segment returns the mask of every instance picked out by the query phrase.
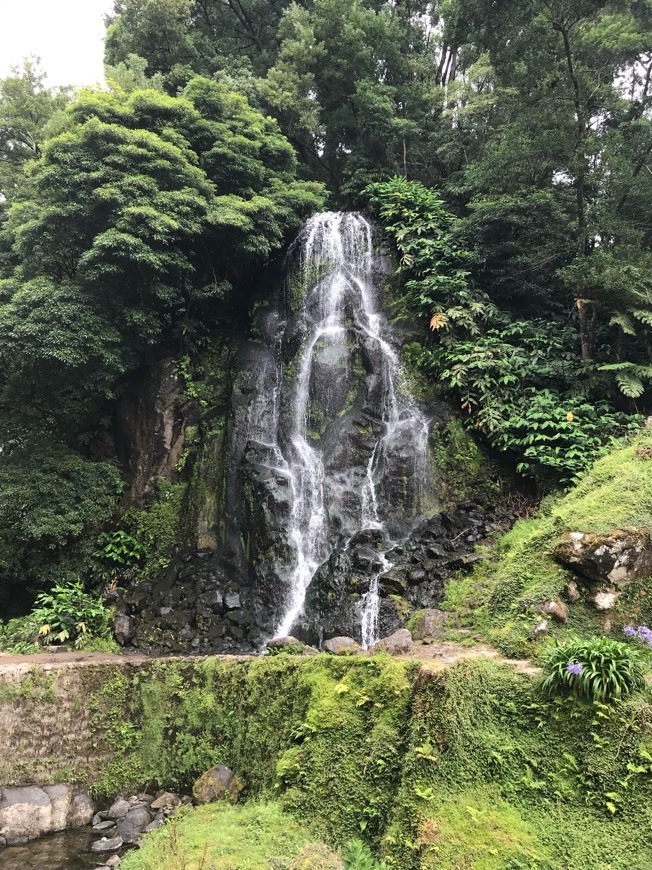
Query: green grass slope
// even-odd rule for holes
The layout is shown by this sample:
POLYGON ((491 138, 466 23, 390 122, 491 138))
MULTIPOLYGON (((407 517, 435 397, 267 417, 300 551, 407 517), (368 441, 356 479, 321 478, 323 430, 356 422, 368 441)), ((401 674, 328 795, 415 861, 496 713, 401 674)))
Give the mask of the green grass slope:
MULTIPOLYGON (((463 624, 476 628, 508 656, 535 656, 547 639, 535 640, 533 630, 541 618, 539 607, 546 600, 560 596, 566 584, 574 575, 561 567, 551 556, 553 547, 566 531, 605 533, 620 529, 637 528, 652 532, 652 432, 648 429, 596 462, 570 493, 554 501, 549 500, 533 518, 521 521, 499 541, 490 557, 469 576, 448 586, 444 607, 458 614, 463 624)), ((554 636, 559 638, 569 633, 584 635, 605 632, 619 634, 623 626, 632 621, 645 622, 652 619, 651 583, 638 582, 628 587, 613 611, 599 613, 582 599, 569 607, 568 626, 552 626, 554 636)))

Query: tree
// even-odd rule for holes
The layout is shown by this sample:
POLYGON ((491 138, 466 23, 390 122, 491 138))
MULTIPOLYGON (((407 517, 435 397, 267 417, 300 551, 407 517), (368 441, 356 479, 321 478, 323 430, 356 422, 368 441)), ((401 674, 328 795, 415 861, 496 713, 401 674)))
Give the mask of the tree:
POLYGON ((10 200, 17 190, 24 167, 29 160, 38 159, 50 124, 54 116, 64 108, 70 98, 69 89, 49 89, 44 85, 45 75, 34 60, 25 60, 22 70, 14 69, 11 76, 0 80, 0 195, 10 200))

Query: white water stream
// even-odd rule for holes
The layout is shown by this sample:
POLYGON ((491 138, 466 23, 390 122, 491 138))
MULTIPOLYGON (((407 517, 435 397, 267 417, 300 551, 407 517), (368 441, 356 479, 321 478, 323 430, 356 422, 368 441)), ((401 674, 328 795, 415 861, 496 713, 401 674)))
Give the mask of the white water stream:
MULTIPOLYGON (((414 475, 424 475, 428 423, 404 386, 398 354, 392 345, 391 328, 378 306, 379 289, 374 286, 374 253, 371 223, 361 214, 328 212, 313 216, 308 222, 301 237, 301 270, 306 292, 303 305, 312 315, 307 318, 308 328, 297 361, 296 384, 292 398, 291 431, 284 441, 283 468, 289 475, 292 497, 289 536, 294 555, 290 573, 285 611, 275 633, 276 637, 289 634, 303 607, 307 589, 318 567, 328 556, 332 548, 330 543, 324 467, 319 447, 312 443, 307 432, 311 384, 316 348, 345 344, 348 330, 352 330, 376 350, 377 368, 372 374, 381 384, 381 407, 377 409, 383 429, 370 454, 360 495, 359 529, 386 530, 378 492, 379 479, 391 472, 393 446, 400 442, 414 457, 414 475)), ((382 568, 373 579, 362 603, 362 640, 365 647, 378 640, 379 578, 392 564, 381 553, 382 568)))

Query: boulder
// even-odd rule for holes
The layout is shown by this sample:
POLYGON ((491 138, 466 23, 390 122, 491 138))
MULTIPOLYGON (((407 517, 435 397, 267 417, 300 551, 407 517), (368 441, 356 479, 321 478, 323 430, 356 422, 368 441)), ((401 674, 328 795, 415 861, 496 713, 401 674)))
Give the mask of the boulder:
POLYGON ((566 585, 564 589, 563 594, 566 600, 570 603, 575 603, 581 598, 579 588, 576 582, 571 579, 566 585))
POLYGON ((131 807, 130 803, 123 798, 118 798, 105 813, 105 819, 120 819, 126 816, 131 807))
POLYGON ((82 827, 90 824, 95 812, 95 805, 91 797, 83 792, 73 795, 68 816, 67 827, 82 827))
POLYGON ((593 590, 589 595, 587 599, 597 610, 601 611, 612 610, 621 594, 621 591, 613 590, 593 590))
POLYGON ((281 637, 274 638, 267 643, 267 649, 272 653, 284 652, 300 654, 303 652, 305 645, 302 641, 292 636, 283 636, 281 637))
POLYGON ((566 534, 553 550, 555 559, 584 579, 609 586, 622 587, 637 579, 649 576, 652 572, 652 543, 647 532, 640 530, 618 530, 602 535, 584 532, 571 532, 566 534))
POLYGON ((549 620, 543 619, 533 628, 533 635, 535 639, 537 639, 548 634, 550 629, 549 620))
POLYGON ((413 643, 412 636, 407 629, 399 629, 396 632, 372 645, 369 650, 372 654, 382 652, 386 652, 392 655, 410 654, 413 650, 413 643))
POLYGON ((448 614, 436 609, 426 609, 416 613, 410 622, 412 635, 415 640, 419 640, 425 643, 430 643, 441 635, 444 629, 448 614))
POLYGON ((352 637, 336 637, 325 641, 324 646, 325 651, 335 655, 349 655, 362 653, 362 648, 352 637))
POLYGON ((50 830, 55 831, 62 831, 68 826, 68 822, 73 796, 73 791, 70 785, 60 784, 58 785, 46 786, 42 789, 47 795, 50 800, 51 808, 51 813, 50 830))
POLYGON ((175 807, 181 805, 181 800, 179 796, 170 792, 161 792, 150 804, 152 810, 158 810, 167 807, 175 807))
POLYGON ((129 644, 133 638, 134 632, 133 622, 131 618, 124 614, 119 614, 113 621, 113 632, 117 642, 121 646, 125 646, 129 644))
POLYGON ((148 810, 143 807, 134 807, 122 818, 117 823, 117 835, 126 844, 130 844, 135 842, 152 820, 152 816, 148 810))
POLYGON ((104 837, 97 841, 91 844, 91 851, 95 852, 116 851, 123 846, 123 842, 121 836, 117 836, 109 839, 104 837))
POLYGON ((51 826, 52 818, 52 808, 50 799, 44 790, 35 786, 4 788, 0 805, 0 831, 9 845, 27 842, 53 830, 51 826))
POLYGON ((568 620, 568 611, 566 605, 558 599, 553 599, 547 601, 541 605, 540 610, 543 614, 550 616, 552 619, 561 624, 566 624, 568 620))
POLYGON ((224 765, 216 765, 204 773, 195 783, 193 787, 193 795, 197 803, 204 804, 216 801, 225 800, 233 804, 237 802, 239 794, 245 785, 234 774, 231 769, 224 765))

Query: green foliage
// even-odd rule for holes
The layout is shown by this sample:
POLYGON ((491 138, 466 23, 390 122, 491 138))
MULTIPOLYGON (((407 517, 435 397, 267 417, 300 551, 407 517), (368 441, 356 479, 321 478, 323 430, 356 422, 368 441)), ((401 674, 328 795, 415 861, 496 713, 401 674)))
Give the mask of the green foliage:
POLYGON ((62 444, 39 433, 15 430, 10 435, 6 427, 2 427, 4 446, 0 455, 0 591, 6 598, 23 588, 32 589, 97 569, 92 541, 100 526, 111 518, 122 484, 117 469, 109 463, 93 462, 62 444))
POLYGON ((49 592, 40 593, 37 597, 30 618, 36 630, 39 640, 44 644, 72 642, 77 649, 84 646, 86 641, 91 638, 110 640, 111 632, 110 614, 100 596, 86 592, 81 581, 65 585, 57 585, 49 592))
POLYGON ((545 654, 543 662, 544 670, 542 689, 548 695, 570 692, 593 701, 606 701, 622 698, 644 686, 643 667, 640 657, 632 647, 623 642, 606 637, 594 637, 585 640, 574 638, 556 645, 545 654))
POLYGON ((388 866, 384 861, 379 861, 375 859, 368 846, 360 840, 356 839, 349 842, 343 852, 343 858, 345 870, 387 870, 388 866))
POLYGON ((182 546, 184 538, 183 515, 187 485, 182 483, 173 484, 166 481, 160 481, 156 498, 149 507, 142 510, 132 509, 126 512, 122 519, 125 528, 114 533, 112 537, 118 536, 122 545, 126 550, 120 564, 125 567, 137 563, 138 576, 142 579, 151 578, 168 566, 174 554, 182 546))
MULTIPOLYGON (((359 862, 369 862, 369 849, 388 866, 409 870, 451 870, 463 866, 497 870, 522 867, 573 870, 608 862, 616 870, 648 865, 652 765, 649 699, 641 693, 609 704, 589 703, 572 695, 542 700, 537 677, 487 659, 474 659, 437 671, 405 661, 321 656, 308 659, 280 657, 253 660, 167 661, 132 667, 111 665, 96 673, 94 688, 83 690, 92 710, 93 738, 103 755, 97 792, 108 795, 130 791, 152 781, 184 789, 211 764, 226 763, 246 782, 245 800, 273 797, 313 832, 296 845, 296 854, 315 836, 344 845, 355 839, 366 844, 351 850, 359 862)), ((287 854, 266 841, 267 831, 287 830, 288 843, 299 830, 275 806, 273 823, 253 820, 261 805, 247 803, 242 807, 209 806, 191 811, 179 821, 176 858, 197 863, 206 844, 217 862, 248 843, 249 833, 258 830, 263 860, 287 854)), ((166 826, 126 860, 150 862, 136 867, 160 866, 162 853, 170 859, 175 830, 166 826)), ((57 688, 50 700, 25 708, 26 715, 42 718, 57 702, 57 688)), ((85 668, 79 678, 90 687, 93 669, 85 668)), ((2 702, 16 703, 15 691, 2 702)))

